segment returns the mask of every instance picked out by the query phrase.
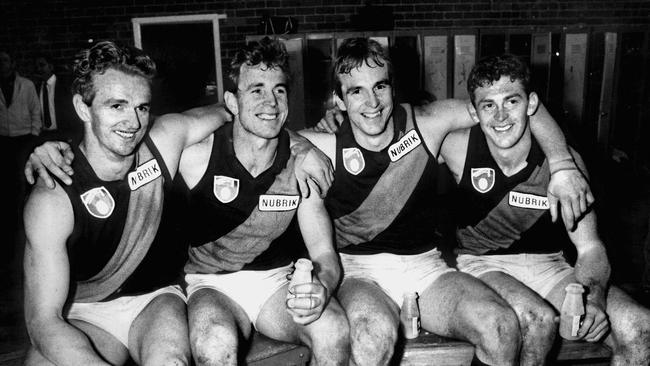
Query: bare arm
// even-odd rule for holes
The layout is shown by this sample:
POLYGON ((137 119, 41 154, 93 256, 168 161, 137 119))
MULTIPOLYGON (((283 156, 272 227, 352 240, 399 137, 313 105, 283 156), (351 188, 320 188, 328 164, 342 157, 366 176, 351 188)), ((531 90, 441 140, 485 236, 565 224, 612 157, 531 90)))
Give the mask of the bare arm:
POLYGON ((72 231, 73 223, 72 208, 68 199, 59 185, 53 191, 45 187, 39 182, 32 193, 25 207, 25 227, 27 239, 24 262, 25 282, 25 315, 27 328, 33 344, 42 355, 56 365, 108 365, 95 352, 87 337, 79 330, 63 319, 62 310, 68 295, 69 265, 66 247, 66 240, 72 231))
POLYGON ((289 299, 287 303, 290 312, 297 323, 305 325, 318 319, 338 285, 341 277, 341 272, 337 255, 334 248, 332 227, 322 199, 316 195, 312 195, 302 201, 297 211, 300 228, 311 259, 314 264, 314 271, 313 282, 309 284, 296 285, 293 289, 289 289, 290 293, 302 295, 300 297, 289 299))
POLYGON ((316 188, 321 198, 326 196, 334 178, 332 162, 329 157, 325 154, 306 138, 295 132, 288 130, 290 137, 292 154, 296 157, 295 174, 303 198, 308 198, 312 191, 311 187, 316 188), (315 183, 313 186, 308 183, 315 183))
POLYGON ((590 212, 577 223, 575 232, 569 231, 569 235, 577 250, 578 255, 575 267, 575 274, 577 281, 587 287, 586 313, 579 331, 578 335, 588 341, 596 341, 602 338, 609 329, 609 323, 605 314, 606 304, 607 287, 610 274, 610 267, 605 248, 597 233, 596 216, 594 212, 590 212))
POLYGON ((172 176, 176 173, 182 152, 186 148, 203 140, 224 124, 230 121, 232 117, 224 106, 217 104, 191 109, 182 113, 170 113, 157 118, 150 132, 150 137, 160 152, 172 176))

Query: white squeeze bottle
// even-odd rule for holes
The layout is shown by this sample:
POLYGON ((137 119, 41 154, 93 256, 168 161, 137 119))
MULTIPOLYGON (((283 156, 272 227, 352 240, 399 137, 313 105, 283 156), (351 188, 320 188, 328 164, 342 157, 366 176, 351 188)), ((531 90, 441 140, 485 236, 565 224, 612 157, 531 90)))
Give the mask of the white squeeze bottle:
MULTIPOLYGON (((292 288, 294 286, 299 284, 310 283, 312 282, 312 274, 313 264, 309 259, 301 258, 296 261, 295 265, 295 269, 292 275, 292 277, 288 288, 292 288)), ((289 292, 288 297, 294 297, 289 292)))
POLYGON ((417 294, 414 292, 409 292, 404 295, 403 302, 400 313, 401 326, 406 339, 412 339, 418 337, 420 330, 420 315, 417 302, 417 294))
POLYGON ((568 340, 574 340, 578 339, 578 331, 580 328, 581 319, 585 312, 582 296, 584 289, 582 285, 578 283, 571 283, 566 288, 566 295, 562 305, 560 317, 560 327, 559 332, 561 337, 568 340))

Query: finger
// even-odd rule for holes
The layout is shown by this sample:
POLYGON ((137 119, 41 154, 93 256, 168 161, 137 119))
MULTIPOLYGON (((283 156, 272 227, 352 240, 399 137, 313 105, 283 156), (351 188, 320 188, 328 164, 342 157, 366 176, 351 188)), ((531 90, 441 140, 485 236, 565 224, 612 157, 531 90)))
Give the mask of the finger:
POLYGON ((595 201, 595 199, 589 187, 585 195, 587 202, 588 206, 591 206, 595 201))
POLYGON ((32 163, 28 160, 27 159, 24 170, 24 174, 27 181, 30 185, 33 185, 35 182, 33 174, 33 170, 34 170, 32 163))
POLYGON ((321 314, 315 314, 313 315, 301 317, 293 317, 293 321, 297 324, 302 325, 307 325, 313 322, 319 318, 321 314))
POLYGON ((594 342, 600 340, 604 334, 608 331, 609 327, 609 325, 607 321, 603 321, 592 327, 585 337, 586 342, 587 341, 594 342))
POLYGON ((552 220, 552 222, 556 222, 557 218, 558 210, 558 201, 556 197, 552 195, 548 195, 549 207, 550 212, 552 220))
POLYGON ((573 213, 574 221, 578 221, 584 211, 581 211, 580 199, 580 195, 573 197, 571 201, 571 207, 573 211, 573 213))
POLYGON ((335 117, 339 124, 343 123, 344 122, 344 118, 343 113, 339 111, 339 112, 335 114, 335 117))
POLYGON ((594 323, 594 317, 595 316, 587 314, 589 315, 586 315, 578 331, 578 337, 583 338, 588 334, 591 327, 594 323))
POLYGON ((585 194, 580 194, 579 198, 580 216, 581 216, 585 213, 586 213, 588 207, 586 198, 585 194))
POLYGON ((573 229, 574 221, 573 210, 570 204, 570 202, 566 202, 566 205, 564 202, 560 204, 562 213, 562 217, 566 228, 571 231, 573 229))
POLYGON ((45 183, 48 188, 52 189, 56 186, 53 180, 45 168, 41 167, 37 169, 37 172, 39 176, 45 183))
POLYGON ((302 198, 308 198, 310 193, 309 190, 308 184, 302 179, 298 179, 298 182, 299 188, 302 198))
POLYGON ((299 310, 312 310, 318 307, 321 303, 320 298, 308 296, 310 297, 299 297, 291 298, 287 300, 287 306, 293 310, 299 313, 299 310))

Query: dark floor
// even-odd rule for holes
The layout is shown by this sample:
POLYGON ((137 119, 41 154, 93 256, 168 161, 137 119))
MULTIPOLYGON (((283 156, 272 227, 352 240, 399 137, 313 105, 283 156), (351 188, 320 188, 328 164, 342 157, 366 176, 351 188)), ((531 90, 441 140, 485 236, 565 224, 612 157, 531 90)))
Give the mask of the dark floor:
MULTIPOLYGON (((650 307, 650 282, 646 282, 646 289, 644 293, 642 282, 644 267, 644 245, 650 245, 646 242, 649 229, 648 224, 650 220, 650 173, 645 169, 632 169, 626 164, 612 163, 604 168, 602 173, 592 177, 604 183, 599 186, 594 185, 598 201, 597 209, 602 236, 606 243, 612 265, 612 282, 622 287, 639 301, 650 307)), ((20 365, 28 339, 23 323, 22 306, 22 250, 24 240, 15 222, 4 220, 4 226, 0 232, 1 243, 0 258, 0 365, 20 365)), ((8 205, 16 196, 6 195, 2 199, 2 211, 12 212, 8 205)), ((17 219, 19 214, 15 210, 9 216, 17 219)))

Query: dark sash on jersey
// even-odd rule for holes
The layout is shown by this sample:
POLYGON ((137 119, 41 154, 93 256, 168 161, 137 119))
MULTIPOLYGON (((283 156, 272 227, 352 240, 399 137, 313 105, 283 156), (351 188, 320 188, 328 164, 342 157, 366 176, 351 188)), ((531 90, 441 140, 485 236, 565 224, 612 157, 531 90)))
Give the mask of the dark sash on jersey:
MULTIPOLYGON (((391 163, 379 179, 368 196, 357 209, 334 220, 337 247, 344 247, 351 244, 354 245, 369 242, 384 230, 392 223, 411 196, 421 177, 427 164, 429 157, 423 143, 397 161, 391 163)), ((412 110, 407 110, 407 118, 405 131, 401 131, 396 141, 409 131, 414 128, 412 110)))
MULTIPOLYGON (((287 211, 261 212, 258 205, 253 210, 248 218, 241 224, 225 235, 220 238, 197 247, 189 247, 189 260, 185 267, 185 273, 197 273, 210 274, 224 272, 234 272, 242 269, 244 265, 251 262, 268 248, 272 241, 285 232, 295 215, 295 210, 287 211)), ((276 177, 273 183, 268 189, 266 194, 283 195, 296 195, 298 191, 294 173, 294 158, 293 154, 287 162, 286 166, 276 177)))
MULTIPOLYGON (((157 232, 161 217, 164 192, 163 189, 164 179, 159 177, 130 193, 128 211, 121 239, 115 253, 102 270, 90 279, 77 282, 74 302, 94 302, 102 300, 114 293, 135 270, 147 253, 157 232)), ((138 149, 137 158, 138 163, 145 163, 155 157, 143 142, 138 149)))
MULTIPOLYGON (((521 238, 521 234, 531 228, 547 210, 531 209, 509 206, 509 194, 506 194, 502 200, 494 207, 486 217, 473 227, 470 226, 457 230, 456 235, 463 248, 463 252, 468 252, 478 255, 502 248, 507 248, 521 238)), ((546 187, 550 177, 548 161, 544 160, 542 166, 537 166, 528 179, 515 187, 511 191, 547 197, 546 187)))

